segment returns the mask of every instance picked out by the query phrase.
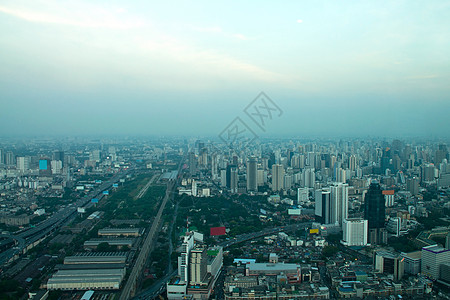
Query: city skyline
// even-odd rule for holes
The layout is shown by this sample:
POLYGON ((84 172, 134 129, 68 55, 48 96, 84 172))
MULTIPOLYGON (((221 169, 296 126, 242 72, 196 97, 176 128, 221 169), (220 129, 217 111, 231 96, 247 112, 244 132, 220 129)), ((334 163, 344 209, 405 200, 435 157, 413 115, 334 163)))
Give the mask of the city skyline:
POLYGON ((391 137, 414 136, 448 137, 450 103, 448 99, 450 61, 448 53, 450 46, 448 13, 450 8, 448 1, 388 2, 344 2, 300 3, 292 1, 277 6, 262 1, 256 5, 233 2, 180 2, 175 6, 163 3, 63 2, 44 0, 40 1, 6 1, 0 4, 0 30, 1 34, 0 77, 1 108, 0 115, 0 136, 93 135, 203 135, 216 136, 237 116, 245 116, 243 109, 263 90, 283 111, 283 115, 263 131, 256 129, 258 136, 384 136, 391 137))

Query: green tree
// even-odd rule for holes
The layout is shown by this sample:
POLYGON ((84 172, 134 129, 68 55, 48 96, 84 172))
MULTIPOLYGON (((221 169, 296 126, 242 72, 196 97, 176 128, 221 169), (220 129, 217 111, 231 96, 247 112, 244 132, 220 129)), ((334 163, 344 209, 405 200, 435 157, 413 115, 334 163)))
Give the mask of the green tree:
POLYGON ((322 255, 328 258, 334 255, 339 251, 338 247, 334 246, 333 246, 328 245, 324 247, 322 251, 322 255))

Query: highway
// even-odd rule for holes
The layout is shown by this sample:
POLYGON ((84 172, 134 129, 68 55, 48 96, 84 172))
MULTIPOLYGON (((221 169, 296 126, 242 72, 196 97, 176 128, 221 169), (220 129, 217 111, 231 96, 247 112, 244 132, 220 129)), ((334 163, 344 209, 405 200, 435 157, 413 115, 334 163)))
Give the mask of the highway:
MULTIPOLYGON (((230 240, 223 242, 217 245, 225 248, 239 243, 269 235, 276 234, 280 232, 296 230, 300 228, 304 228, 312 226, 312 222, 303 222, 305 223, 294 224, 283 226, 265 229, 261 231, 253 233, 245 234, 240 235, 230 240)), ((156 298, 160 294, 165 291, 165 286, 167 281, 173 276, 175 276, 178 270, 176 270, 167 275, 160 280, 159 280, 146 290, 141 292, 142 293, 131 299, 140 300, 150 300, 156 298)))
POLYGON ((265 229, 261 231, 253 233, 243 234, 236 237, 230 240, 221 243, 217 245, 224 247, 225 248, 248 240, 252 240, 261 237, 285 231, 290 231, 301 228, 305 228, 312 225, 312 222, 303 222, 305 223, 294 224, 283 226, 265 229))
POLYGON ((10 262, 21 254, 26 252, 28 248, 33 246, 33 245, 46 237, 51 233, 63 226, 76 212, 78 207, 84 207, 91 203, 91 198, 102 197, 102 192, 111 187, 112 184, 118 181, 132 170, 129 168, 128 170, 118 173, 108 180, 99 185, 91 192, 83 198, 78 200, 74 203, 62 208, 53 214, 52 216, 38 224, 34 227, 25 229, 14 234, 7 235, 9 237, 16 240, 18 245, 1 253, 0 256, 0 265, 4 265, 10 262))
MULTIPOLYGON (((137 284, 150 252, 152 244, 158 230, 162 214, 168 201, 171 197, 173 191, 177 185, 177 180, 173 181, 168 181, 167 186, 166 193, 157 214, 147 235, 144 241, 138 256, 134 265, 132 269, 129 277, 123 289, 119 299, 121 300, 125 300, 129 299, 134 296, 137 288, 137 284)), ((183 160, 182 158, 179 165, 178 172, 180 172, 183 160)))
POLYGON ((136 199, 138 199, 142 198, 145 193, 146 193, 148 189, 154 181, 157 176, 157 174, 153 175, 152 177, 147 183, 141 190, 136 197, 136 199))

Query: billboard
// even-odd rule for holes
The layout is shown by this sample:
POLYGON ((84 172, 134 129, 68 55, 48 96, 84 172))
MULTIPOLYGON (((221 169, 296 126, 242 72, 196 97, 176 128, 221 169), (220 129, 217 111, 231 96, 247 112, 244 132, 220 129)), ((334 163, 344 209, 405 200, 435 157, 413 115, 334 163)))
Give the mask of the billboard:
POLYGON ((46 160, 41 159, 40 161, 39 159, 39 170, 47 170, 48 168, 48 161, 46 160))
POLYGON ((212 236, 216 236, 225 235, 226 233, 226 228, 224 227, 211 227, 210 230, 210 235, 212 236))
POLYGON ((92 198, 91 201, 93 203, 98 203, 99 199, 98 201, 98 198, 92 198))
POLYGON ((105 190, 107 191, 103 191, 103 195, 109 195, 109 191, 105 190))
POLYGON ((115 182, 112 186, 112 187, 117 188, 118 186, 117 182, 116 184, 115 182))
POLYGON ((311 234, 318 234, 319 233, 319 229, 310 229, 309 232, 311 234))

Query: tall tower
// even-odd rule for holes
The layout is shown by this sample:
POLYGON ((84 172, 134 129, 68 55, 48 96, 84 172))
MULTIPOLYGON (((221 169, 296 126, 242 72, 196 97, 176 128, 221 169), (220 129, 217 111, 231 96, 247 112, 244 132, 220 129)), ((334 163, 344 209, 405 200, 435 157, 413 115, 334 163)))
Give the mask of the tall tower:
POLYGON ((247 191, 257 191, 257 161, 256 157, 250 157, 247 163, 247 191))
POLYGON ((332 212, 331 197, 331 193, 329 189, 323 189, 319 190, 315 190, 315 220, 320 223, 323 224, 328 224, 332 223, 332 212))
POLYGON ((284 187, 284 169, 282 165, 278 164, 274 164, 273 166, 272 164, 272 190, 275 191, 279 191, 283 189, 284 187))
POLYGON ((237 193, 238 185, 238 171, 236 167, 232 167, 230 170, 230 188, 232 193, 237 193))
POLYGON ((379 183, 374 180, 370 185, 365 197, 365 219, 368 220, 369 238, 369 242, 373 244, 377 244, 385 242, 385 201, 379 183))
POLYGON ((357 166, 357 160, 355 155, 353 153, 351 156, 350 154, 349 161, 349 167, 350 171, 355 171, 357 166))
POLYGON ((192 174, 196 174, 197 170, 197 160, 194 152, 190 152, 189 155, 189 165, 190 173, 192 174))
POLYGON ((190 271, 190 284, 192 285, 201 284, 207 274, 207 252, 205 247, 201 246, 195 248, 191 250, 190 265, 189 267, 190 271))
POLYGON ((336 183, 330 187, 331 192, 332 214, 332 223, 339 224, 341 227, 343 222, 348 216, 348 184, 336 183))

